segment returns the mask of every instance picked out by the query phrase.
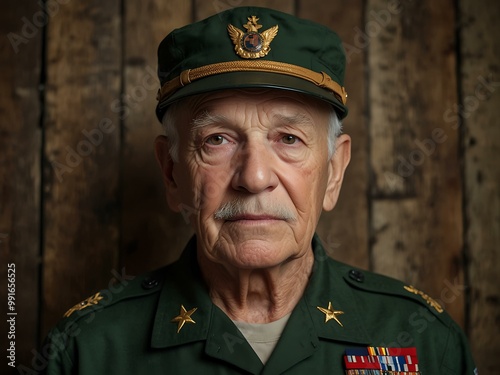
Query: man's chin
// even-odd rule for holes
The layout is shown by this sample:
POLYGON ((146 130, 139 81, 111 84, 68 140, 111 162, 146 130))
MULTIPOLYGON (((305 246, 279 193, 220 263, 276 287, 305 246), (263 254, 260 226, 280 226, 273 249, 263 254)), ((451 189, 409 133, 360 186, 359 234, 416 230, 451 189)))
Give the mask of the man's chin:
POLYGON ((227 265, 235 268, 246 269, 261 269, 272 268, 280 265, 298 255, 292 249, 296 249, 296 244, 288 244, 282 241, 271 241, 268 239, 255 239, 239 242, 238 245, 230 249, 219 249, 219 254, 223 256, 227 265))

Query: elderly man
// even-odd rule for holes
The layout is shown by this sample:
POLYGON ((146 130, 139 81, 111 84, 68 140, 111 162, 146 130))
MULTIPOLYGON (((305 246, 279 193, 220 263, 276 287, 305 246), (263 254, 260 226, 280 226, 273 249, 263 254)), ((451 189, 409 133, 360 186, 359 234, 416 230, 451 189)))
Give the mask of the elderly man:
POLYGON ((350 137, 341 133, 340 120, 347 115, 346 94, 343 85, 345 60, 339 36, 324 27, 269 9, 252 7, 233 9, 170 33, 159 46, 159 75, 161 82, 157 112, 167 134, 156 139, 156 153, 164 179, 169 206, 175 211, 186 211, 195 234, 178 262, 132 281, 119 293, 100 292, 72 309, 49 337, 47 372, 51 374, 237 374, 304 374, 308 372, 362 374, 396 373, 401 374, 473 374, 475 370, 464 335, 436 301, 414 288, 389 278, 355 269, 327 258, 314 232, 322 210, 333 210, 350 157, 350 137))

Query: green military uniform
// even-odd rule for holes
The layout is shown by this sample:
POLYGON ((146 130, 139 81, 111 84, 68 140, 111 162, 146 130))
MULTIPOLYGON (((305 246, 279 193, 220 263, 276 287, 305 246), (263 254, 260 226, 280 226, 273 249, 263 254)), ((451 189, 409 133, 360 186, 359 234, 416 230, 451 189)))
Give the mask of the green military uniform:
POLYGON ((52 353, 47 368, 47 374, 149 374, 296 374, 317 373, 344 374, 343 359, 345 348, 374 346, 391 347, 416 347, 421 373, 427 375, 474 374, 474 366, 463 334, 459 328, 434 300, 400 282, 387 277, 356 269, 328 258, 317 237, 313 241, 315 261, 312 275, 304 294, 293 311, 278 343, 265 367, 232 321, 211 301, 196 261, 196 239, 190 242, 178 262, 133 280, 124 288, 115 292, 107 289, 86 302, 84 308, 75 307, 70 315, 51 332, 52 347, 47 352, 52 353))

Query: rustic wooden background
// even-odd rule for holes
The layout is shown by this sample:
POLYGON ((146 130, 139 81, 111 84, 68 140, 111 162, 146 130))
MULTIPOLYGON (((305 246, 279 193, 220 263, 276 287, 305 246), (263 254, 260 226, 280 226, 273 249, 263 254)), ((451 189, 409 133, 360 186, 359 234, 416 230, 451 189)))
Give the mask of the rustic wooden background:
MULTIPOLYGON (((251 4, 271 7, 321 22, 339 31, 348 53, 347 82, 350 112, 344 130, 353 136, 354 154, 337 210, 323 217, 318 229, 331 255, 340 260, 402 279, 440 300, 467 333, 481 374, 498 374, 500 346, 500 169, 498 165, 500 142, 500 6, 496 0, 348 0, 240 0, 48 1, 19 0, 0 4, 0 255, 1 301, 6 301, 6 263, 16 263, 16 361, 28 368, 41 365, 34 349, 67 308, 105 286, 118 275, 134 275, 174 260, 190 234, 182 216, 168 213, 161 180, 154 160, 152 142, 161 129, 154 115, 156 89, 156 48, 160 40, 174 28, 231 7, 251 4), (40 11, 45 2, 47 17, 40 11)), ((2 363, 1 374, 10 369, 2 363)), ((7 328, 4 314, 1 331, 7 328)), ((7 338, 2 334, 2 350, 7 338)))

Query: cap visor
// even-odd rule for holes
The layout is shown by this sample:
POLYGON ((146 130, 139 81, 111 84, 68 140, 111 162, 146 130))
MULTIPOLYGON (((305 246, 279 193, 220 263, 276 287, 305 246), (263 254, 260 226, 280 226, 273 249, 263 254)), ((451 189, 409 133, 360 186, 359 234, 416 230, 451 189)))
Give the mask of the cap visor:
POLYGON ((250 88, 265 88, 278 89, 297 92, 312 96, 325 101, 333 105, 338 114, 339 118, 343 119, 347 114, 347 108, 329 91, 317 86, 311 82, 295 77, 282 74, 262 72, 230 72, 211 76, 200 79, 189 84, 180 89, 157 106, 157 117, 161 120, 166 109, 169 105, 178 100, 189 96, 227 89, 250 88))

